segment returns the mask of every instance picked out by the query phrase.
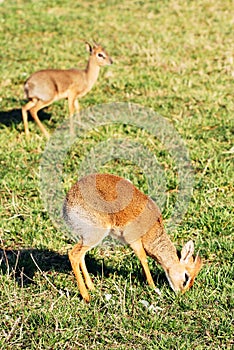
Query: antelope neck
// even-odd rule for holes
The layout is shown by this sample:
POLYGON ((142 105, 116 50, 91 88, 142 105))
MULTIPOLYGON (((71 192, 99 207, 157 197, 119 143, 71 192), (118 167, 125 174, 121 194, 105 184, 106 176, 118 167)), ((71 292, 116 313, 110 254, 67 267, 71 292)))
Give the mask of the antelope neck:
POLYGON ((88 62, 87 66, 85 70, 87 75, 87 81, 89 86, 93 86, 96 81, 97 81, 99 73, 100 67, 93 61, 93 57, 90 57, 89 61, 88 62))

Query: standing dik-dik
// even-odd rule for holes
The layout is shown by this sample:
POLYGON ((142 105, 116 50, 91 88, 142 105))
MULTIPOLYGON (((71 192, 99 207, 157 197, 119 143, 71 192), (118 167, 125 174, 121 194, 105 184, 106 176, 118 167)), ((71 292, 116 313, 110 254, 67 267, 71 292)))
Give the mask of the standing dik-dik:
POLYGON ((194 245, 192 241, 187 242, 182 249, 181 254, 179 259, 176 250, 170 239, 166 233, 163 226, 161 214, 153 200, 141 192, 127 180, 120 177, 109 174, 94 174, 84 177, 71 188, 66 197, 63 208, 63 216, 65 221, 72 230, 74 236, 80 240, 69 253, 69 257, 71 265, 77 280, 79 289, 83 298, 88 302, 90 299, 86 286, 91 290, 95 288, 88 273, 85 263, 85 253, 92 248, 99 244, 108 235, 118 239, 124 243, 129 244, 140 260, 148 282, 150 286, 155 287, 147 262, 147 255, 153 258, 163 267, 170 285, 175 292, 179 291, 184 292, 192 286, 195 278, 199 271, 202 263, 199 256, 193 257, 194 249, 194 245))
POLYGON ((92 45, 86 42, 86 47, 90 54, 87 66, 84 70, 72 69, 65 70, 55 69, 48 69, 37 71, 30 76, 25 83, 24 88, 25 94, 29 101, 26 105, 22 107, 22 114, 26 136, 29 135, 27 110, 31 115, 38 125, 41 130, 47 138, 49 138, 49 134, 39 119, 37 113, 38 111, 47 106, 60 99, 68 99, 69 115, 71 118, 75 112, 79 113, 79 105, 77 99, 87 94, 92 88, 98 78, 99 72, 101 66, 109 65, 113 64, 112 60, 104 49, 98 44, 92 45))

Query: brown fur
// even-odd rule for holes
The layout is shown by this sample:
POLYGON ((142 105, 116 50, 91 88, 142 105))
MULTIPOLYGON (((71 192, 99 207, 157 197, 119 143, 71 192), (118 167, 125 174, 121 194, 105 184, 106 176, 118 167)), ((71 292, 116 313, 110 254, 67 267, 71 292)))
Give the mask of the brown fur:
POLYGON ((69 115, 70 117, 79 112, 79 105, 77 99, 87 94, 92 88, 98 78, 100 67, 106 65, 112 64, 112 60, 104 49, 100 45, 96 44, 92 47, 89 43, 86 43, 87 49, 90 53, 89 60, 87 66, 84 70, 72 69, 65 70, 55 69, 48 69, 37 71, 30 76, 25 83, 24 88, 25 94, 29 101, 26 105, 22 107, 22 114, 26 136, 29 135, 27 111, 29 111, 31 115, 38 125, 41 130, 48 139, 50 134, 48 132, 40 121, 37 115, 38 111, 56 101, 64 98, 68 99, 69 115))
POLYGON ((165 271, 170 284, 174 290, 183 292, 190 288, 194 282, 194 279, 201 267, 201 260, 198 256, 194 261, 193 254, 194 249, 192 240, 183 247, 180 260, 177 254, 176 250, 169 237, 164 230, 162 218, 160 211, 152 199, 147 196, 140 191, 128 181, 116 176, 109 174, 92 174, 83 178, 74 185, 68 193, 65 200, 63 210, 64 218, 67 223, 80 238, 79 243, 69 252, 69 256, 73 270, 75 274, 81 294, 86 301, 89 301, 89 295, 85 285, 86 284, 89 290, 94 288, 93 284, 87 271, 84 260, 85 253, 90 249, 101 242, 103 238, 109 234, 122 241, 130 245, 140 260, 142 264, 148 283, 155 288, 153 280, 147 264, 147 255, 150 256, 160 263, 165 271), (82 279, 81 270, 83 274, 86 283, 82 279))

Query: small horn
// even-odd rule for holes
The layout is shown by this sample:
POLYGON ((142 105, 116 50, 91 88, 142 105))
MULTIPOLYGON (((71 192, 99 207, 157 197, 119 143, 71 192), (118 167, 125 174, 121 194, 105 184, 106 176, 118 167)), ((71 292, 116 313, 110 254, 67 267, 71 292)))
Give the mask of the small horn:
POLYGON ((93 43, 95 47, 97 47, 101 45, 94 40, 92 40, 93 43))

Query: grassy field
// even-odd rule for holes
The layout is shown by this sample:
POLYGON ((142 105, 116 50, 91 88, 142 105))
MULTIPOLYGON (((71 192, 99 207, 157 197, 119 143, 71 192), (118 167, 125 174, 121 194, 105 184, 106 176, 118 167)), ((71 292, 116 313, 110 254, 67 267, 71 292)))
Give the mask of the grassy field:
MULTIPOLYGON (((234 61, 233 50, 233 2, 228 0, 166 1, 109 1, 108 5, 101 1, 74 2, 70 1, 15 1, 0 1, 0 77, 1 215, 1 273, 0 306, 1 310, 0 341, 1 349, 210 349, 232 349, 233 343, 233 154, 234 109, 233 94, 234 61), (114 65, 103 69, 93 90, 80 101, 83 110, 92 106, 113 102, 132 102, 152 109, 168 120, 186 144, 194 171, 194 181, 192 195, 182 222, 169 233, 178 250, 188 239, 193 239, 204 264, 193 288, 186 295, 173 295, 162 269, 149 259, 149 263, 155 282, 162 292, 161 297, 148 287, 141 270, 140 263, 128 247, 110 243, 94 249, 87 256, 87 265, 96 287, 89 305, 81 300, 67 255, 73 244, 63 232, 55 227, 43 203, 39 189, 39 168, 46 142, 34 122, 30 120, 30 139, 26 142, 20 109, 24 103, 23 82, 35 70, 50 67, 67 68, 84 66, 88 57, 82 39, 94 39, 102 43, 114 60, 114 65)), ((168 201, 162 209, 166 224, 170 216, 177 190, 176 167, 169 155, 162 150, 163 146, 145 132, 121 124, 96 128, 76 141, 66 159, 65 190, 76 181, 85 152, 98 144, 120 137, 129 137, 153 151, 166 174, 168 201)), ((129 164, 126 160, 113 158, 100 169, 130 178, 141 190, 146 191, 143 173, 137 164, 129 164)), ((43 123, 51 133, 67 118, 67 101, 59 101, 40 113, 43 123)))

